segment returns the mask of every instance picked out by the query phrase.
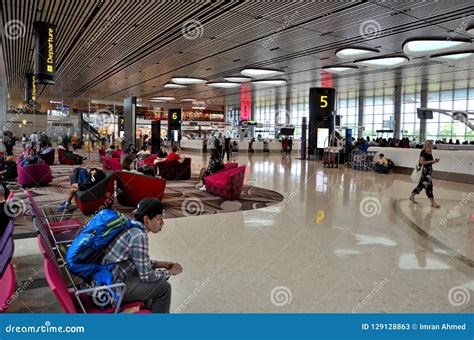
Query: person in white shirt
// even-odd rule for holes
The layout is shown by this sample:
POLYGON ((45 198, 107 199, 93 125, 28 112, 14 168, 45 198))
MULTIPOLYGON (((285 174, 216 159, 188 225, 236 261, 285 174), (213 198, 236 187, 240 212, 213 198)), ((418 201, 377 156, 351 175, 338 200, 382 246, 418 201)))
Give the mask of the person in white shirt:
POLYGON ((36 149, 38 141, 38 135, 36 133, 36 131, 34 132, 30 135, 30 139, 29 137, 31 143, 32 143, 31 147, 32 149, 36 149))

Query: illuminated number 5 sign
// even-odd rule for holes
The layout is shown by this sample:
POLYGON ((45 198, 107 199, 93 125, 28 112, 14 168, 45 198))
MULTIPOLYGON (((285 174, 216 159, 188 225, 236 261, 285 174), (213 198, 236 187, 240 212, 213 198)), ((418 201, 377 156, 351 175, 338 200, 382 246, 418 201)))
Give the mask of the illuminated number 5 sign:
POLYGON ((328 106, 328 102, 327 100, 328 96, 326 95, 324 95, 320 97, 320 107, 322 108, 326 108, 328 106))

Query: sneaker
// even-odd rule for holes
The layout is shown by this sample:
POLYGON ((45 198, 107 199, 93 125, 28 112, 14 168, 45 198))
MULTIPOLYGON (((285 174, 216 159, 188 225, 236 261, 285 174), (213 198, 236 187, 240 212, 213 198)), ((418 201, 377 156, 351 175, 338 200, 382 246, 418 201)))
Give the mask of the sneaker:
POLYGON ((200 191, 207 191, 205 186, 201 186, 203 187, 199 188, 200 191))
POLYGON ((88 159, 86 158, 88 157, 83 157, 82 159, 83 161, 88 159))
POLYGON ((58 210, 59 212, 63 212, 68 209, 69 203, 66 201, 65 201, 59 205, 58 210))

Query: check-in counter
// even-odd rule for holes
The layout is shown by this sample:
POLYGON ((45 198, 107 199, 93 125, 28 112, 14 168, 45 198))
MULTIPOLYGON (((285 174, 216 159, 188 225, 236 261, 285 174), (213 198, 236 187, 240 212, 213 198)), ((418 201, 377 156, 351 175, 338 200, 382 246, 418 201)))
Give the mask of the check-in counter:
MULTIPOLYGON (((441 159, 439 163, 433 165, 434 172, 433 177, 443 179, 467 183, 474 183, 474 151, 462 150, 433 150, 433 157, 441 159)), ((392 148, 378 147, 369 147, 367 151, 377 151, 378 153, 382 153, 393 161, 396 167, 400 168, 401 172, 410 173, 418 161, 421 149, 392 148)))
POLYGON ((202 152, 204 143, 204 140, 200 139, 181 139, 180 144, 181 149, 186 150, 190 150, 202 152))

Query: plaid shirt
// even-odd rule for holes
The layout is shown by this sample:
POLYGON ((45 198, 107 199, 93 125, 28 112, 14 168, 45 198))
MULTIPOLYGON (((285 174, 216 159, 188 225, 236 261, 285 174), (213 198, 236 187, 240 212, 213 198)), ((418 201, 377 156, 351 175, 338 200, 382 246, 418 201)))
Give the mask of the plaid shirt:
POLYGON ((149 256, 148 238, 146 232, 138 228, 130 228, 121 235, 109 246, 101 263, 116 263, 116 266, 111 271, 115 282, 124 282, 129 275, 133 273, 137 274, 140 279, 144 282, 154 282, 168 279, 170 275, 168 270, 156 270, 149 256))

